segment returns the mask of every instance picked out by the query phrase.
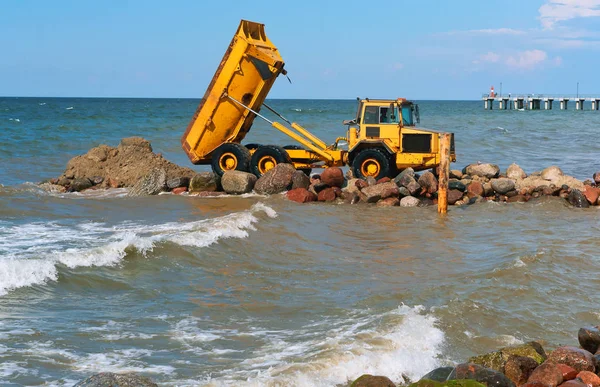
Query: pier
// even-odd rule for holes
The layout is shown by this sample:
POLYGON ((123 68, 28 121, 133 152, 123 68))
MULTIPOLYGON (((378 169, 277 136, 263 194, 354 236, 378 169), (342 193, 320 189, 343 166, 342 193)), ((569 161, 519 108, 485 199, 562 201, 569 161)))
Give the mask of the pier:
POLYGON ((493 110, 495 104, 499 110, 551 110, 558 107, 561 110, 568 110, 570 105, 569 102, 573 102, 575 110, 583 110, 587 104, 590 110, 596 111, 600 110, 600 93, 596 95, 553 95, 531 94, 526 94, 502 96, 486 94, 483 94, 482 99, 484 103, 484 109, 489 110, 493 110))

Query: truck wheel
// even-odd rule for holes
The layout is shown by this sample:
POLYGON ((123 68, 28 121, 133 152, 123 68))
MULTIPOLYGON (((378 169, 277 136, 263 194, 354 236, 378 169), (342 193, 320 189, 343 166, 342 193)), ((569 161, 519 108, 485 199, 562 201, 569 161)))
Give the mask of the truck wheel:
POLYGON ((375 148, 370 148, 368 149, 363 149, 357 153, 352 162, 352 168, 355 177, 364 179, 370 176, 377 180, 390 175, 391 171, 390 163, 390 159, 383 149, 375 148))
POLYGON ((286 151, 282 147, 270 145, 263 145, 258 147, 252 155, 250 163, 250 169, 253 174, 260 178, 264 173, 273 168, 278 164, 283 163, 292 163, 286 151))
POLYGON ((234 170, 248 172, 251 157, 248 149, 241 144, 233 143, 225 143, 218 147, 213 153, 211 163, 212 168, 214 173, 219 176, 223 175, 225 171, 234 170))

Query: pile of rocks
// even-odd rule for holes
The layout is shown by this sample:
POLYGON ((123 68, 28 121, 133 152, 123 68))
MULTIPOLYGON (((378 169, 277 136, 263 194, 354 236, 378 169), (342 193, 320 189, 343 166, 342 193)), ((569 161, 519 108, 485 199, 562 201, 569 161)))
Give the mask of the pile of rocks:
MULTIPOLYGON (((456 386, 477 387, 600 387, 600 378, 598 374, 600 370, 600 330, 596 327, 580 328, 578 335, 579 342, 581 347, 561 346, 552 351, 547 353, 537 341, 517 346, 508 347, 483 355, 470 358, 467 363, 462 363, 452 367, 442 367, 429 372, 418 381, 409 385, 412 387, 452 387, 456 386)), ((352 383, 350 387, 392 387, 396 386, 390 379, 384 376, 363 375, 352 383)), ((404 386, 411 382, 406 380, 404 386)))

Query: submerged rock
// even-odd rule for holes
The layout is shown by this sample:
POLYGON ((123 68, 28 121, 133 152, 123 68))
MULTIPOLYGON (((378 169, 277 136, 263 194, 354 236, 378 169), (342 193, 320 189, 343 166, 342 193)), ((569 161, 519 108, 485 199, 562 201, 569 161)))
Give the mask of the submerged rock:
POLYGON ((303 203, 312 202, 317 200, 317 195, 311 192, 304 188, 296 188, 288 191, 286 195, 288 199, 294 201, 298 203, 303 203))
POLYGON ((201 192, 207 192, 205 191, 213 192, 218 190, 219 186, 219 180, 218 176, 211 172, 202 172, 194 175, 191 179, 189 183, 189 189, 190 193, 201 192))
POLYGON ((119 374, 108 372, 104 372, 93 375, 75 385, 75 387, 158 387, 158 385, 148 378, 132 372, 128 373, 119 374))
POLYGON ((229 194, 243 194, 251 192, 253 189, 258 178, 253 174, 241 171, 233 170, 231 171, 225 171, 221 179, 221 185, 224 191, 229 194))
POLYGON ((568 195, 567 199, 570 204, 577 208, 588 208, 589 204, 586 198, 582 193, 582 192, 576 189, 573 189, 568 195))
POLYGON ((136 183, 129 191, 127 195, 129 196, 133 196, 156 195, 167 190, 166 182, 167 178, 166 171, 162 168, 158 169, 154 169, 143 178, 136 183))

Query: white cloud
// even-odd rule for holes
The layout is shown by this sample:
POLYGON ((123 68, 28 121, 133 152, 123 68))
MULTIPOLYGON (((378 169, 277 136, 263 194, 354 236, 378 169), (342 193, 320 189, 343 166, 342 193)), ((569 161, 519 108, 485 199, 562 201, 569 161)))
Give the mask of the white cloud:
POLYGON ((488 52, 488 53, 481 56, 480 55, 480 60, 484 62, 488 62, 495 63, 499 61, 500 57, 500 55, 494 52, 488 52))
POLYGON ((506 64, 511 67, 528 70, 533 68, 538 65, 544 62, 548 57, 545 51, 535 49, 521 52, 514 56, 509 56, 506 60, 506 64))
POLYGON ((550 29, 553 28, 556 23, 582 17, 600 17, 600 0, 548 0, 546 4, 542 5, 539 9, 539 18, 544 28, 550 29))

